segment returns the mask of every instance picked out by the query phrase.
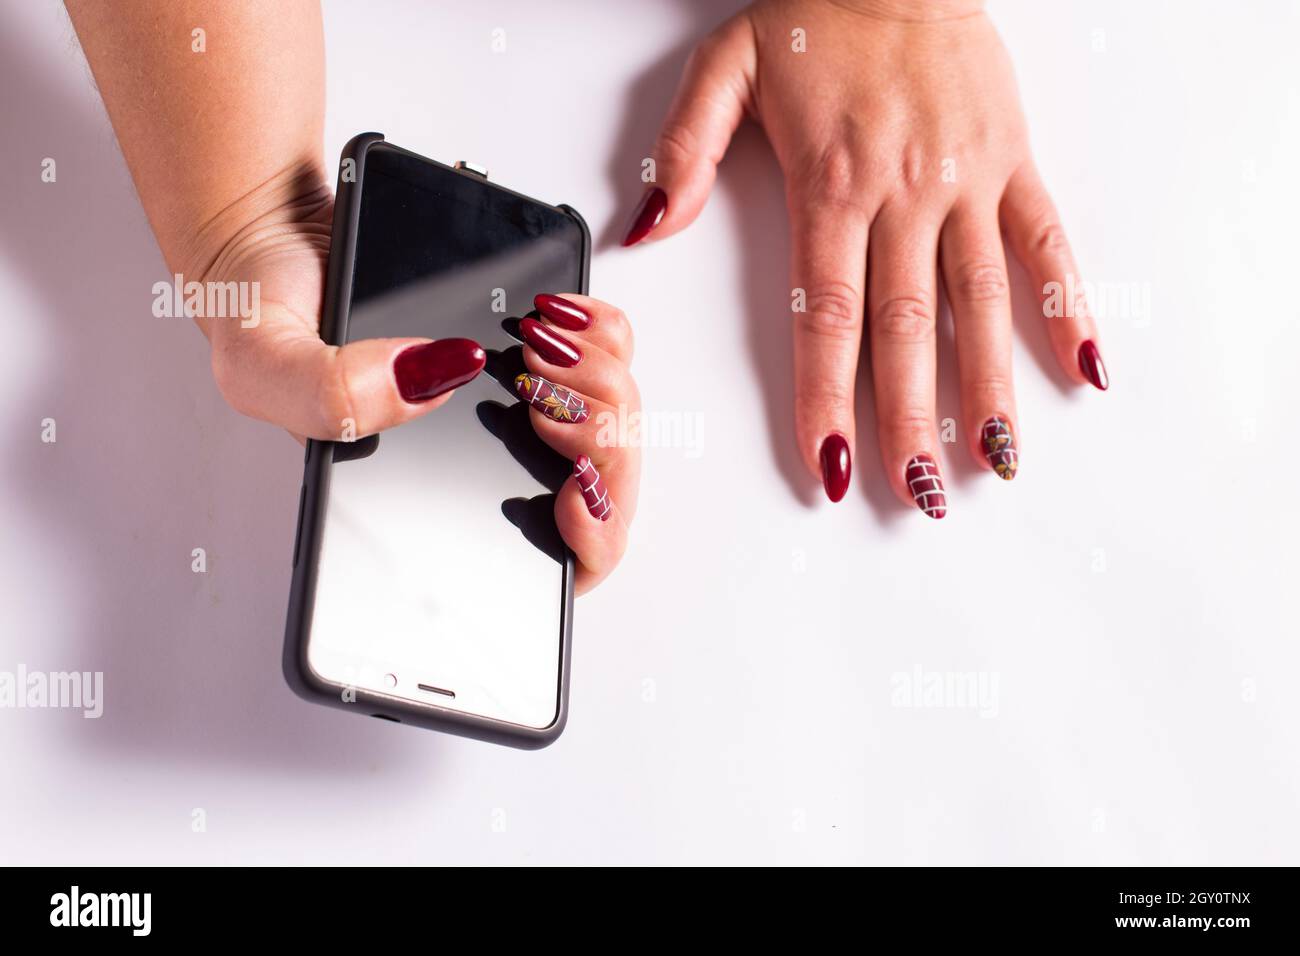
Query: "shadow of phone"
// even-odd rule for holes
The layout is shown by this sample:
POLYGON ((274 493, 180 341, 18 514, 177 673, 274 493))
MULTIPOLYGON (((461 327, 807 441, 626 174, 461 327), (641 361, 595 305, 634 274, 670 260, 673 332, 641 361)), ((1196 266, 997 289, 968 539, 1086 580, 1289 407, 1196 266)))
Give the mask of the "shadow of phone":
POLYGON ((557 563, 564 564, 567 551, 566 546, 558 531, 554 516, 556 494, 543 494, 530 499, 520 498, 508 499, 502 503, 501 510, 505 517, 520 530, 526 540, 557 563))
POLYGON ((508 405, 484 400, 475 407, 481 424, 501 442, 507 452, 536 481, 551 492, 530 499, 514 498, 502 502, 502 514, 523 533, 525 539, 558 563, 564 563, 566 551, 554 519, 555 496, 571 473, 571 464, 542 441, 533 428, 530 416, 530 408, 524 401, 508 405))

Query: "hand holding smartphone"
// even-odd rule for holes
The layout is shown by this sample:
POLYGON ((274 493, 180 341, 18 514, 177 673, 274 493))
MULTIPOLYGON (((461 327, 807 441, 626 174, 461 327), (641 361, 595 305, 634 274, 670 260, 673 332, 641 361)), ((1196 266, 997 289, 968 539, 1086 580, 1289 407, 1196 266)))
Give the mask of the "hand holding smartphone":
POLYGON ((387 144, 378 134, 362 134, 347 144, 340 170, 321 335, 332 345, 404 336, 435 339, 398 354, 393 369, 403 400, 414 402, 459 386, 446 406, 377 435, 308 444, 284 660, 286 677, 302 696, 359 713, 522 747, 541 747, 558 737, 566 722, 574 589, 598 581, 621 557, 640 479, 638 450, 601 445, 601 416, 636 411, 636 390, 628 372, 631 332, 621 312, 584 295, 590 252, 588 229, 572 209, 546 205, 490 183, 474 170, 448 167, 387 144))

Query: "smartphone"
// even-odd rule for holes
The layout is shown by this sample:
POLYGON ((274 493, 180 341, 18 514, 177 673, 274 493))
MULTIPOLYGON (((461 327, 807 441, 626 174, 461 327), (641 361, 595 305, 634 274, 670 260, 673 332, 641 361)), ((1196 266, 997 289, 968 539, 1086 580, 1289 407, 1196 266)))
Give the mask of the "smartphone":
POLYGON ((591 241, 587 226, 572 208, 545 204, 489 182, 485 172, 462 163, 450 167, 391 145, 379 133, 364 133, 350 140, 341 157, 321 333, 331 345, 382 337, 470 338, 489 351, 488 369, 439 409, 383 433, 358 439, 307 442, 283 662, 287 682, 304 698, 365 715, 524 748, 541 748, 559 737, 567 719, 574 562, 555 529, 552 505, 572 465, 541 444, 509 383, 523 367, 521 345, 511 332, 539 292, 587 291, 591 241))

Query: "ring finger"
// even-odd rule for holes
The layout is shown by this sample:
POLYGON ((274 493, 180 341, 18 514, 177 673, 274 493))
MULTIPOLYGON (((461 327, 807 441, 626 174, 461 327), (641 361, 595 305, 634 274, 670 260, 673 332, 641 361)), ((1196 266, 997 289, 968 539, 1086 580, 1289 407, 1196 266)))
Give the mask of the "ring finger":
POLYGON ((946 287, 953 314, 962 406, 968 447, 974 457, 1004 480, 1012 480, 1019 469, 1014 391, 1012 382, 1011 333, 1012 324, 1005 257, 996 211, 958 206, 951 212, 941 235, 941 255, 946 287))
POLYGON ((622 513, 630 520, 636 509, 639 468, 639 448, 620 439, 632 432, 633 416, 640 412, 639 393, 626 364, 605 350, 592 344, 583 332, 560 331, 543 322, 541 331, 526 318, 522 323, 524 374, 513 381, 517 395, 532 406, 530 413, 536 433, 556 451, 573 461, 585 453, 603 476, 622 513))

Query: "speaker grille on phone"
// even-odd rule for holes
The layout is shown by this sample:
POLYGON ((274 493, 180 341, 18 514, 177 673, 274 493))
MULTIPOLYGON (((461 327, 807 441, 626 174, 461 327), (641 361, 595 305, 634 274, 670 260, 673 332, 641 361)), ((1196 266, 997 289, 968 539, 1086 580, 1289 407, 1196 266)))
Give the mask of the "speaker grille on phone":
POLYGON ((456 695, 454 691, 426 684, 420 683, 416 685, 420 690, 448 697, 454 699, 456 695))

